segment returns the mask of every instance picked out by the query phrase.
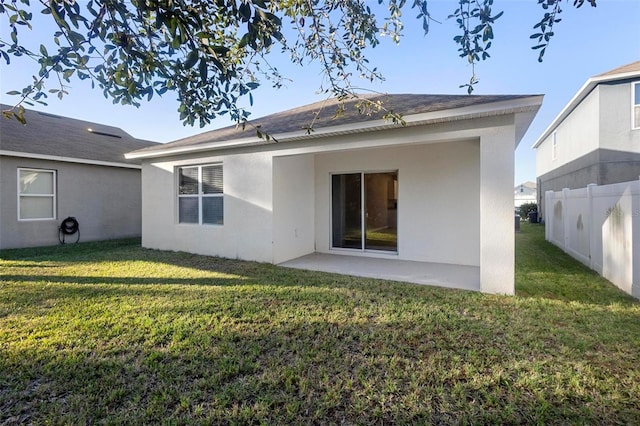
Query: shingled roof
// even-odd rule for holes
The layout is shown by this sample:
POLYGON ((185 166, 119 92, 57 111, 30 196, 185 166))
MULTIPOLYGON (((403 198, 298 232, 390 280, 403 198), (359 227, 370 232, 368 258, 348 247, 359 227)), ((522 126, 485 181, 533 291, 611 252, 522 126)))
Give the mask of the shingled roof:
POLYGON ((640 60, 632 63, 621 66, 598 75, 595 77, 614 76, 618 76, 622 74, 633 73, 640 72, 640 60))
MULTIPOLYGON (((358 99, 345 100, 344 112, 340 115, 336 116, 340 103, 334 98, 325 100, 252 120, 244 129, 234 125, 206 132, 169 143, 150 147, 131 153, 133 157, 150 155, 178 148, 191 147, 219 142, 219 143, 256 137, 256 128, 277 138, 280 135, 303 131, 313 123, 314 134, 320 130, 340 126, 372 122, 383 118, 385 111, 359 112, 357 106, 358 99)), ((400 113, 403 117, 432 112, 456 109, 484 104, 528 98, 532 95, 437 95, 415 94, 382 94, 366 96, 372 102, 381 102, 385 109, 400 113)))
MULTIPOLYGON (((90 162, 140 165, 140 160, 125 159, 124 154, 128 152, 159 144, 153 142, 134 138, 120 128, 26 109, 25 113, 26 125, 22 125, 17 120, 0 117, 0 153, 7 155, 14 153, 21 156, 47 157, 55 157, 61 159, 85 160, 90 162)), ((0 105, 1 110, 11 109, 6 105, 0 105)))

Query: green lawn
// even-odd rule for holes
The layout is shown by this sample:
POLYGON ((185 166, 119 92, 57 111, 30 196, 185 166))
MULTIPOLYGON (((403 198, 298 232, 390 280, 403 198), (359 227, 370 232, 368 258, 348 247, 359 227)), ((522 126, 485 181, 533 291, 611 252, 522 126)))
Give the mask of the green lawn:
POLYGON ((49 248, 0 252, 0 424, 191 423, 258 424, 531 424, 640 424, 640 304, 545 242, 541 226, 525 224, 517 237, 517 297, 507 297, 295 270, 261 264, 141 249, 137 241, 90 243, 49 248))

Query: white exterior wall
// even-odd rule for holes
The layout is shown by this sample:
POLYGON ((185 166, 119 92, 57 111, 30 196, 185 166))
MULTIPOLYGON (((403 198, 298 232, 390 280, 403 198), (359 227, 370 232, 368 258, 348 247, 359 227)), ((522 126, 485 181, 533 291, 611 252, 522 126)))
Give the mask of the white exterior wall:
POLYGON ((315 251, 315 233, 314 156, 310 154, 292 156, 278 157, 273 157, 273 186, 275 190, 273 196, 273 263, 280 263, 315 251))
POLYGON ((479 177, 480 173, 479 154, 479 144, 476 140, 370 150, 363 150, 318 154, 315 163, 316 251, 325 253, 336 252, 331 250, 331 174, 335 173, 389 171, 398 170, 398 255, 382 255, 407 260, 480 266, 479 247, 479 177))
POLYGON ((443 123, 282 143, 268 144, 144 160, 143 165, 143 247, 277 263, 315 251, 337 253, 330 250, 331 216, 330 173, 386 171, 398 170, 398 254, 365 254, 407 260, 479 266, 482 292, 514 294, 513 168, 516 133, 521 130, 519 115, 510 114, 443 123), (176 166, 207 164, 221 162, 224 170, 224 226, 177 224, 176 166))
POLYGON ((515 132, 513 127, 500 127, 488 132, 481 137, 480 144, 480 204, 479 208, 480 222, 480 270, 481 292, 514 294, 515 255, 515 238, 513 206, 513 199, 511 195, 514 171, 515 132))
POLYGON ((599 136, 600 110, 599 106, 600 86, 597 86, 555 130, 557 145, 557 156, 554 161, 552 152, 553 132, 536 148, 536 175, 540 176, 553 170, 599 148, 599 136))
POLYGON ((143 200, 142 204, 143 218, 143 246, 150 248, 181 251, 214 256, 272 262, 272 159, 270 154, 259 153, 213 156, 161 162, 144 162, 143 167, 143 200), (224 182, 224 225, 205 225, 179 224, 177 217, 177 180, 174 169, 180 166, 209 164, 221 162, 223 166, 224 182))
POLYGON ((632 83, 626 82, 625 83, 606 85, 600 85, 600 114, 599 118, 600 136, 600 148, 621 151, 640 153, 640 129, 632 130, 632 83))

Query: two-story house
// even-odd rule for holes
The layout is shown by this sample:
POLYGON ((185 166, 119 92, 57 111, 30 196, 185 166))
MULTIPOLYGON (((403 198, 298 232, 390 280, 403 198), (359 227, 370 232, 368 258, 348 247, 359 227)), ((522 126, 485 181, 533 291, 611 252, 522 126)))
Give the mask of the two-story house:
POLYGON ((538 196, 539 211, 544 213, 544 193, 550 190, 559 191, 565 188, 573 189, 585 187, 589 184, 603 185, 639 179, 640 171, 640 60, 590 78, 557 116, 535 143, 538 196))
POLYGON ((514 206, 516 209, 516 214, 519 210, 517 209, 522 205, 528 203, 537 203, 536 183, 528 181, 518 185, 514 189, 514 206))

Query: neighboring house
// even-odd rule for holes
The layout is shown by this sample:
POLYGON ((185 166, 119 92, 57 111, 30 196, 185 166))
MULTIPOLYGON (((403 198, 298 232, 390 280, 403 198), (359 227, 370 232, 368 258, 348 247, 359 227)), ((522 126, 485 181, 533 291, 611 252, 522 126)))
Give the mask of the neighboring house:
POLYGON ((337 106, 334 99, 259 118, 243 129, 233 126, 127 154, 127 158, 142 159, 143 246, 278 264, 313 252, 472 266, 478 269, 478 291, 512 294, 514 290, 513 197, 514 150, 541 105, 542 96, 379 95, 373 98, 384 102, 384 106, 404 115, 405 127, 382 119, 382 113, 359 114, 350 100, 343 114, 334 118, 337 106), (277 140, 263 140, 256 135, 256 126, 277 140), (314 131, 303 130, 314 121, 314 131))
POLYGON ((637 180, 640 174, 640 60, 590 78, 558 115, 535 143, 537 175, 539 212, 544 212, 544 195, 547 190, 560 191, 564 188, 574 189, 584 188, 589 184, 602 185, 637 180))
POLYGON ((519 185, 514 188, 514 207, 519 208, 522 204, 531 203, 536 203, 537 199, 536 184, 530 180, 519 185))
MULTIPOLYGON (((118 128, 35 111, 27 110, 25 116, 27 122, 24 126, 16 120, 0 119, 0 248, 15 248, 58 244, 58 227, 67 216, 75 217, 79 224, 81 241, 98 240, 141 235, 141 168, 139 160, 124 159, 124 153, 153 145, 154 143, 136 139, 118 128)), ((6 105, 0 105, 3 110, 11 108, 6 105)))

